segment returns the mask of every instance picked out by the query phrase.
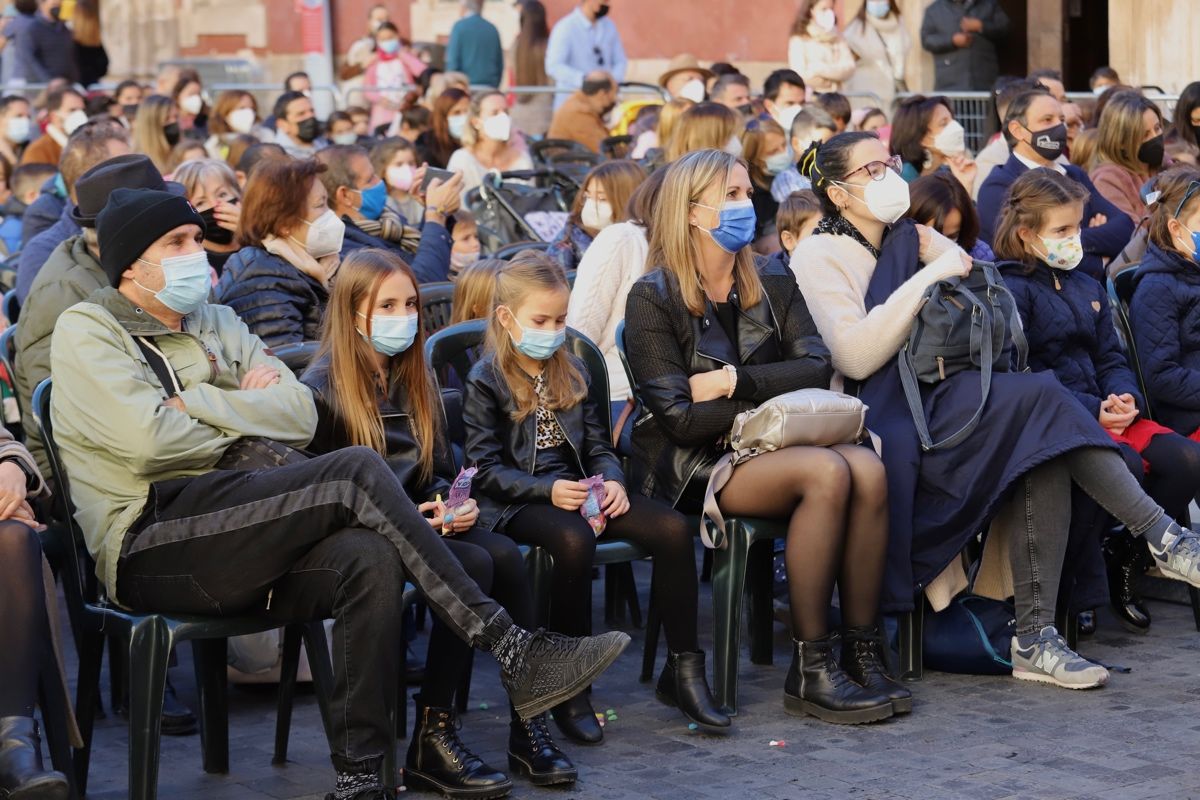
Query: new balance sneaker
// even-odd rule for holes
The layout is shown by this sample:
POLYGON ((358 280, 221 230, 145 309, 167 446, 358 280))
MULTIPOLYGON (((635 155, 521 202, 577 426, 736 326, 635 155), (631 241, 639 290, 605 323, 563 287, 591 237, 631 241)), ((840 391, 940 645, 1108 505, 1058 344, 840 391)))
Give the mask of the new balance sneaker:
POLYGON ((1157 567, 1164 577, 1182 581, 1200 589, 1200 535, 1173 523, 1164 535, 1161 549, 1147 541, 1147 545, 1157 567))
POLYGON ((1103 686, 1108 680, 1108 670, 1081 657, 1067 646, 1066 642, 1053 626, 1046 626, 1040 632, 1036 640, 1028 647, 1021 647, 1017 637, 1012 638, 1011 655, 1013 666, 1013 677, 1022 680, 1047 683, 1070 689, 1087 689, 1103 686))
POLYGON ((517 714, 525 720, 545 712, 582 691, 615 660, 630 642, 630 636, 621 632, 610 632, 596 636, 570 637, 539 630, 533 633, 507 669, 502 662, 501 679, 517 714))

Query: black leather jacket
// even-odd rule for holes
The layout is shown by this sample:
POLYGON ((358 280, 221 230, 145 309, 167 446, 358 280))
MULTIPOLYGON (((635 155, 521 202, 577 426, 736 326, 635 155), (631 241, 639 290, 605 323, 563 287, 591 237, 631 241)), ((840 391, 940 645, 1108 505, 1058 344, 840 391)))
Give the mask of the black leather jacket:
MULTIPOLYGON (((379 397, 379 406, 383 421, 387 456, 386 461, 403 485, 406 492, 414 503, 432 500, 440 493, 445 500, 455 475, 453 461, 443 435, 438 437, 433 466, 434 474, 428 482, 420 478, 420 447, 413 434, 404 386, 395 385, 391 397, 379 397)), ((350 446, 349 436, 342 422, 332 411, 330 403, 331 390, 329 385, 328 358, 322 358, 311 364, 301 377, 301 381, 312 390, 318 413, 318 422, 315 436, 307 449, 313 453, 324 454, 350 446)))
MULTIPOLYGON (((495 367, 491 355, 487 355, 474 365, 467 379, 464 414, 466 431, 465 462, 480 469, 474 479, 480 512, 479 526, 494 529, 527 503, 550 503, 552 485, 556 479, 577 480, 597 474, 625 485, 625 478, 594 404, 586 400, 573 408, 555 413, 577 463, 571 474, 538 474, 535 414, 517 423, 512 417, 513 400, 506 383, 495 367)), ((569 356, 588 380, 588 374, 582 363, 573 356, 569 356)))
POLYGON ((676 279, 669 271, 656 270, 637 280, 628 296, 625 325, 625 344, 642 410, 633 430, 634 467, 633 486, 641 493, 677 506, 684 497, 688 507, 701 497, 713 465, 727 447, 723 440, 737 415, 781 394, 803 388, 828 388, 832 372, 829 352, 821 339, 791 271, 770 265, 759 271, 766 299, 749 309, 738 306, 736 285, 729 297, 737 312, 737 345, 736 349, 719 322, 711 302, 701 318, 689 314, 676 279), (693 403, 689 376, 722 368, 725 363, 739 368, 736 397, 693 403))

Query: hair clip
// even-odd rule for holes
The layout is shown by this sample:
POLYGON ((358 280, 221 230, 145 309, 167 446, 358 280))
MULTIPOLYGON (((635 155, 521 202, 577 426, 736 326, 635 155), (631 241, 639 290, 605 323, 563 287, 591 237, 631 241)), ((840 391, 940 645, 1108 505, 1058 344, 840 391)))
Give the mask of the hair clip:
POLYGON ((1152 205, 1158 201, 1162 195, 1162 191, 1155 190, 1146 195, 1145 202, 1147 206, 1152 205))

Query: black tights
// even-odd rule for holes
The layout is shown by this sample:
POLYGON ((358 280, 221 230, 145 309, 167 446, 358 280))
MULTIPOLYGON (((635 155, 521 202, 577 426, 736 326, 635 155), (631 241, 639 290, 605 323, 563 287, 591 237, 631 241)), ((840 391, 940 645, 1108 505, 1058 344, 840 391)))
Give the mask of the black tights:
POLYGON ((32 717, 37 695, 40 657, 51 643, 42 574, 42 553, 38 534, 25 524, 13 521, 2 521, 0 525, 0 618, 3 622, 4 633, 3 642, 5 652, 0 657, 0 718, 9 716, 32 717))
MULTIPOLYGON (((674 653, 699 650, 696 623, 698 586, 693 534, 684 516, 666 505, 643 496, 630 495, 630 510, 619 517, 610 519, 601 538, 628 539, 651 553, 654 565, 652 596, 661 614, 668 646, 674 653)), ((523 507, 505 526, 505 532, 516 541, 545 548, 553 558, 552 598, 548 628, 570 635, 582 635, 587 631, 591 575, 596 539, 591 527, 578 511, 567 511, 548 504, 531 504, 523 507)))
POLYGON ((847 626, 874 625, 877 620, 879 595, 887 549, 887 483, 882 462, 869 447, 842 445, 829 448, 791 447, 761 455, 738 466, 717 500, 724 514, 789 519, 785 555, 794 638, 811 641, 826 635, 828 612, 835 580, 838 586, 843 620, 847 626))
POLYGON ((1200 444, 1178 434, 1162 434, 1152 438, 1141 455, 1150 465, 1150 470, 1144 481, 1145 492, 1165 509, 1168 515, 1177 520, 1186 520, 1189 503, 1200 494, 1200 444))

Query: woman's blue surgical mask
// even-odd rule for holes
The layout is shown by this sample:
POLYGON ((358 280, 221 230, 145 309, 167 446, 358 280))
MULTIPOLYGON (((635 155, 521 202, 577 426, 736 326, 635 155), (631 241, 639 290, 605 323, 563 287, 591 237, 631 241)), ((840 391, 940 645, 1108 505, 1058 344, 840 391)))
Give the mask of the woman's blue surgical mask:
POLYGON ((359 210, 363 217, 372 221, 379 221, 386 204, 388 197, 386 182, 378 181, 372 186, 364 190, 353 189, 361 195, 362 202, 359 210))
POLYGON ((522 335, 520 341, 513 338, 510 331, 509 334, 517 350, 530 358, 541 361, 551 358, 558 349, 565 343, 566 335, 565 327, 552 331, 536 329, 528 329, 521 325, 514 314, 509 310, 512 315, 514 324, 520 329, 522 335))
POLYGON ((201 250, 194 253, 166 258, 159 264, 138 258, 143 263, 159 267, 163 270, 165 282, 163 289, 155 292, 134 281, 139 288, 154 295, 156 299, 168 308, 182 315, 190 314, 206 302, 212 289, 211 270, 206 252, 201 250))
MULTIPOLYGON (((419 325, 419 315, 415 313, 402 316, 374 315, 370 318, 371 336, 359 331, 360 335, 378 352, 390 357, 407 350, 415 340, 419 325)), ((356 312, 362 319, 367 319, 366 315, 356 312)))
POLYGON ((700 203, 694 202, 693 205, 719 212, 719 225, 715 228, 710 229, 700 228, 706 231, 717 245, 727 252, 735 254, 753 242, 757 218, 752 202, 748 200, 727 202, 720 209, 700 203))

